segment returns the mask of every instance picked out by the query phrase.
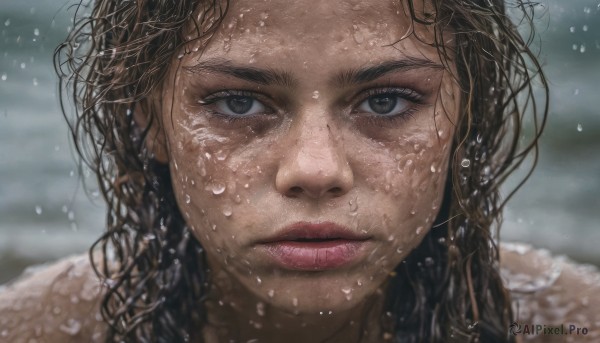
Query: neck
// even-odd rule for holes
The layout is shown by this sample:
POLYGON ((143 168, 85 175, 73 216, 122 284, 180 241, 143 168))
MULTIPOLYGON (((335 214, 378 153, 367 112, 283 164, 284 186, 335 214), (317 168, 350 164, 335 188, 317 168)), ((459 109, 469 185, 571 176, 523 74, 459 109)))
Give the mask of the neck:
POLYGON ((380 317, 382 312, 384 297, 384 292, 379 292, 364 300, 352 308, 342 311, 333 311, 309 313, 304 313, 299 311, 291 313, 271 306, 250 292, 243 285, 217 281, 227 276, 221 275, 215 277, 212 290, 205 304, 207 319, 202 331, 203 341, 208 343, 219 342, 245 342, 249 341, 298 343, 303 342, 377 342, 381 340, 382 334, 380 326, 380 317))

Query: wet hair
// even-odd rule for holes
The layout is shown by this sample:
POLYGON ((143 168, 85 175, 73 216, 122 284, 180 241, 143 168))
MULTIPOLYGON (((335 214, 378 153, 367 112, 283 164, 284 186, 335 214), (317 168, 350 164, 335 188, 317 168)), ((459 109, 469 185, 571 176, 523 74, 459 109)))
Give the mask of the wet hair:
MULTIPOLYGON (((81 163, 95 173, 102 194, 107 203, 107 230, 90 250, 94 270, 106 282, 100 311, 108 326, 107 341, 178 342, 187 341, 192 328, 207 318, 202 304, 210 290, 210 275, 202 246, 192 237, 176 204, 168 166, 157 162, 145 143, 150 137, 148 128, 159 120, 157 110, 148 98, 162 87, 169 66, 175 55, 188 52, 189 23, 193 22, 194 39, 210 39, 227 12, 228 4, 225 0, 147 0, 129 1, 97 0, 77 7, 76 22, 67 39, 55 52, 55 67, 61 79, 61 102, 81 163), (136 124, 132 115, 138 105, 149 115, 150 124, 144 130, 136 124), (103 252, 99 261, 92 252, 98 249, 103 252), (75 111, 71 111, 69 100, 74 101, 75 111)), ((435 223, 422 242, 392 273, 386 291, 386 307, 381 320, 387 336, 395 342, 511 342, 508 327, 514 319, 509 295, 500 277, 498 261, 499 228, 505 203, 529 176, 537 159, 537 141, 546 120, 548 87, 535 53, 531 50, 535 4, 517 0, 425 0, 427 7, 419 8, 410 0, 404 4, 414 24, 431 26, 434 33, 432 41, 416 36, 436 48, 461 89, 460 118, 456 125, 452 154, 442 205, 435 223), (513 191, 502 199, 499 187, 529 156, 533 158, 529 172, 513 191), (516 20, 529 32, 526 40, 517 29, 516 20), (541 97, 534 96, 534 80, 538 80, 541 97), (527 117, 533 123, 528 133, 523 125, 527 117), (526 133, 530 140, 520 142, 526 133)))

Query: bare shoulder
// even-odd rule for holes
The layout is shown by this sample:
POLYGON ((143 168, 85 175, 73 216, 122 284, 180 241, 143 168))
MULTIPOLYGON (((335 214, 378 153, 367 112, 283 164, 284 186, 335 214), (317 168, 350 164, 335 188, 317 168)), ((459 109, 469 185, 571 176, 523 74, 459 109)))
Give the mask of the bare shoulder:
POLYGON ((546 250, 535 249, 526 244, 508 243, 501 243, 500 259, 501 273, 506 286, 509 290, 513 299, 513 305, 517 318, 514 328, 525 342, 600 342, 600 272, 595 266, 578 264, 565 257, 554 257, 546 250))
POLYGON ((100 319, 99 310, 100 281, 93 272, 88 255, 79 255, 66 258, 50 264, 32 268, 27 271, 19 278, 0 288, 0 343, 9 342, 13 343, 24 342, 88 342, 101 341, 103 337, 104 326, 100 319))

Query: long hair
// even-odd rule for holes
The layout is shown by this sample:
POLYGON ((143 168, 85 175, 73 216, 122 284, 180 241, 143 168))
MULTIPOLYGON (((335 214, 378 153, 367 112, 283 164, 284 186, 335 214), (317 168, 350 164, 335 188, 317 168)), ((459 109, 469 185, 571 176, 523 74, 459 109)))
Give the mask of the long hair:
MULTIPOLYGON (((169 63, 176 53, 185 53, 189 37, 183 34, 195 22, 195 39, 209 39, 227 14, 228 2, 217 0, 147 0, 129 1, 97 0, 89 4, 78 4, 73 30, 55 52, 55 68, 61 80, 61 102, 81 163, 95 171, 102 195, 108 204, 106 231, 90 250, 93 268, 104 281, 101 312, 109 327, 106 341, 181 342, 188 340, 192 325, 205 321, 203 302, 211 288, 203 247, 192 237, 176 204, 168 166, 158 163, 146 148, 148 129, 159 118, 147 97, 162 86, 169 63), (144 112, 150 114, 150 124, 144 131, 134 123, 133 114, 135 106, 144 106, 144 112), (101 260, 95 260, 93 250, 102 250, 101 260), (72 115, 68 100, 74 102, 75 110, 72 115)), ((502 0, 425 0, 431 13, 417 8, 408 0, 405 5, 414 24, 433 27, 434 39, 426 43, 436 47, 442 60, 455 65, 453 76, 461 88, 460 119, 457 123, 447 181, 438 218, 424 240, 390 276, 385 310, 380 317, 387 336, 397 342, 511 342, 507 329, 513 319, 509 295, 499 276, 498 235, 503 206, 516 190, 501 199, 499 188, 509 175, 531 154, 534 160, 529 176, 537 158, 537 141, 546 120, 548 88, 540 66, 530 45, 533 34, 533 4, 515 0, 512 9, 521 18, 507 15, 507 2, 502 0), (522 144, 523 122, 528 115, 533 119, 532 139, 522 144), (535 101, 533 82, 537 79, 543 92, 542 103, 535 101), (515 19, 528 28, 531 36, 525 39, 518 32, 515 19)))

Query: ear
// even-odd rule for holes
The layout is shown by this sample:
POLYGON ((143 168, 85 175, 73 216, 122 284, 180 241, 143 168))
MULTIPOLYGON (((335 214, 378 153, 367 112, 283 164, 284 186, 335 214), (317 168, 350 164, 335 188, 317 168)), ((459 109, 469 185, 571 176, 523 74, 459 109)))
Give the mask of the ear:
POLYGON ((144 143, 149 152, 154 155, 154 159, 160 163, 167 164, 169 160, 169 157, 165 134, 160 116, 156 110, 158 106, 154 106, 151 100, 147 101, 142 101, 136 104, 133 112, 134 122, 142 132, 148 128, 144 143))

